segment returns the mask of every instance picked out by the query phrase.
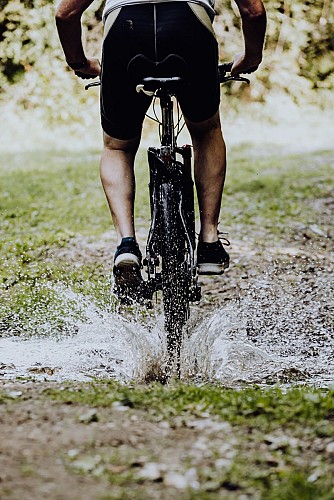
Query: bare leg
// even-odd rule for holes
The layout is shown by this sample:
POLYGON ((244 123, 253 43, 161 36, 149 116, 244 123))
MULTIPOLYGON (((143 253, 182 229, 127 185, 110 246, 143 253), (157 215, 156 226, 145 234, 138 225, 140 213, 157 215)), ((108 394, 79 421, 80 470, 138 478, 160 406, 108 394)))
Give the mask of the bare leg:
POLYGON ((104 133, 104 147, 101 159, 100 167, 100 171, 102 183, 107 199, 119 241, 124 237, 135 236, 134 213, 135 180, 134 173, 134 160, 140 141, 140 137, 126 141, 113 138, 104 133))
POLYGON ((217 112, 214 116, 205 122, 197 123, 186 121, 192 139, 194 150, 194 166, 195 180, 199 204, 201 228, 201 236, 202 240, 209 243, 217 241, 217 230, 226 170, 226 150, 221 128, 219 113, 217 112))

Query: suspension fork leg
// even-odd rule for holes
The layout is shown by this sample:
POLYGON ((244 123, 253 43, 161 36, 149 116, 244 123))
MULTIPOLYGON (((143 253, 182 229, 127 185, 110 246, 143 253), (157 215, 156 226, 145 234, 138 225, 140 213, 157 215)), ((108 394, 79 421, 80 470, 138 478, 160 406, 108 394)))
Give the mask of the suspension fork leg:
POLYGON ((192 178, 191 167, 192 149, 190 145, 186 145, 175 149, 177 150, 175 151, 182 156, 184 168, 183 169, 183 181, 182 192, 184 203, 183 203, 188 232, 194 251, 196 246, 195 239, 195 224, 194 201, 194 183, 192 178))
POLYGON ((161 160, 159 157, 159 150, 155 148, 149 148, 148 151, 149 175, 149 188, 150 202, 151 222, 146 247, 146 254, 148 278, 150 279, 150 272, 154 269, 159 249, 159 221, 160 215, 159 211, 158 188, 159 180, 161 173, 161 160))

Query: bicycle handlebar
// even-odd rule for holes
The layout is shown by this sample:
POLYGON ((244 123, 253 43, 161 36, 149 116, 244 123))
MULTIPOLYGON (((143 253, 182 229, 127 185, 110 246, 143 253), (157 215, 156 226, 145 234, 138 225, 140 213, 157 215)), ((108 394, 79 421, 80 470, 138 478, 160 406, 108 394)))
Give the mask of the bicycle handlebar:
MULTIPOLYGON (((230 63, 223 63, 218 65, 218 69, 219 81, 220 83, 224 83, 230 81, 238 81, 250 84, 250 80, 247 78, 243 77, 239 75, 233 76, 230 74, 232 66, 233 66, 233 62, 228 62, 230 63)), ((85 86, 85 90, 87 90, 92 87, 98 86, 102 83, 99 81, 95 82, 93 82, 88 84, 85 86)), ((247 71, 243 74, 248 74, 253 72, 256 68, 251 68, 247 71)))
MULTIPOLYGON (((220 83, 224 83, 230 81, 240 81, 245 83, 250 84, 250 80, 247 78, 240 76, 240 74, 233 76, 230 73, 233 65, 233 61, 228 63, 223 63, 218 65, 218 69, 219 81, 220 83)), ((256 68, 251 68, 247 71, 243 73, 247 73, 246 74, 253 72, 256 68)))

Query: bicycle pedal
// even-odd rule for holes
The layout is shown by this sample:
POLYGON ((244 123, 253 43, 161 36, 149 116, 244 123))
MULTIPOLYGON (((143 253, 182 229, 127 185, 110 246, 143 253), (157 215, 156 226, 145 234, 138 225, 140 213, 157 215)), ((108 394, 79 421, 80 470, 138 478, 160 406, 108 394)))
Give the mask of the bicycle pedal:
POLYGON ((194 286, 196 287, 191 287, 191 289, 189 291, 189 300, 192 302, 199 302, 201 299, 201 287, 199 286, 194 286))
POLYGON ((159 266, 159 257, 153 257, 149 259, 145 258, 143 261, 143 265, 147 268, 144 270, 148 273, 146 274, 154 274, 155 269, 159 266))

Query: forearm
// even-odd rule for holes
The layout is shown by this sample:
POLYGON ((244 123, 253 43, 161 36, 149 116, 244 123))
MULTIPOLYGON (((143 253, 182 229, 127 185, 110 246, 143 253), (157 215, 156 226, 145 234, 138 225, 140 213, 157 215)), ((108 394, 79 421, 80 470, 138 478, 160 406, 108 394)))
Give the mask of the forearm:
POLYGON ((266 12, 262 0, 236 0, 240 13, 242 21, 242 28, 245 46, 245 57, 250 61, 254 61, 254 64, 261 62, 266 29, 266 12))
POLYGON ((62 0, 59 5, 56 12, 56 24, 61 44, 67 61, 74 63, 79 63, 85 60, 85 55, 82 40, 82 34, 81 17, 83 13, 93 0, 62 0))

